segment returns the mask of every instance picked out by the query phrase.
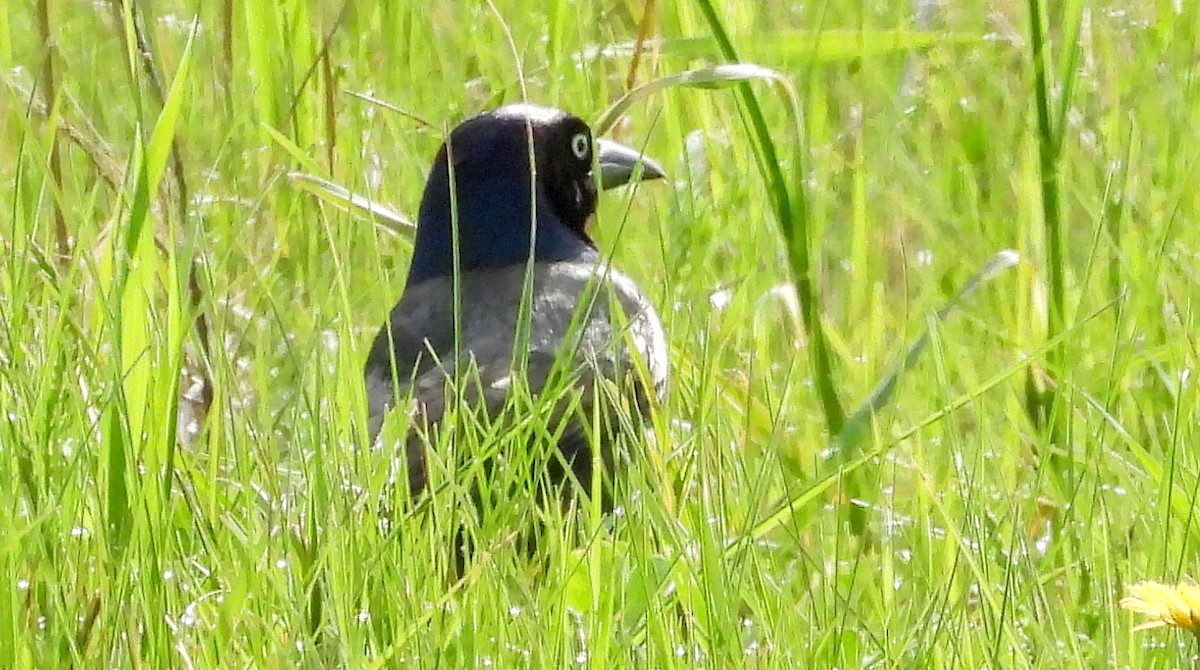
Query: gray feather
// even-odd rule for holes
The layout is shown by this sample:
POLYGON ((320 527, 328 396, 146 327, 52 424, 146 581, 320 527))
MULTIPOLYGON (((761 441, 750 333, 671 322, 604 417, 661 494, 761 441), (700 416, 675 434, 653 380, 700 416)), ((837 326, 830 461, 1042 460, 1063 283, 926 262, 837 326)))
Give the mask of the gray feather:
MULTIPOLYGON (((534 263, 528 303, 521 307, 526 294, 527 266, 477 269, 461 275, 459 337, 455 337, 453 278, 436 277, 408 287, 375 340, 365 367, 372 440, 376 440, 388 412, 399 404, 409 412, 413 426, 435 428, 445 412, 451 379, 472 379, 461 391, 469 402, 494 417, 505 404, 515 373, 537 394, 554 373, 570 375, 579 413, 571 416, 565 400, 557 404, 550 424, 562 432, 557 445, 562 458, 586 486, 591 474, 590 446, 595 442, 605 463, 613 468, 612 435, 592 435, 578 416, 589 416, 596 402, 597 382, 617 382, 615 388, 644 413, 649 395, 661 395, 667 382, 667 350, 661 325, 652 307, 631 280, 603 263, 579 262, 534 263), (645 384, 637 373, 640 360, 648 377, 645 384)), ((410 433, 406 446, 410 489, 417 494, 426 486, 426 441, 419 430, 410 433)), ((565 477, 564 472, 550 465, 551 477, 565 477)))

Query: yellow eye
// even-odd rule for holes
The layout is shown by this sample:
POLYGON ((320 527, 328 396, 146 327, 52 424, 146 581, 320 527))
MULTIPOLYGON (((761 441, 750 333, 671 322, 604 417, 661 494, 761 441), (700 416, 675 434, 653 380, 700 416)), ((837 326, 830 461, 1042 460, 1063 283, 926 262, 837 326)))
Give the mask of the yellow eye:
POLYGON ((590 142, 586 133, 578 133, 572 137, 571 146, 573 152, 576 158, 583 160, 587 158, 589 151, 590 142))

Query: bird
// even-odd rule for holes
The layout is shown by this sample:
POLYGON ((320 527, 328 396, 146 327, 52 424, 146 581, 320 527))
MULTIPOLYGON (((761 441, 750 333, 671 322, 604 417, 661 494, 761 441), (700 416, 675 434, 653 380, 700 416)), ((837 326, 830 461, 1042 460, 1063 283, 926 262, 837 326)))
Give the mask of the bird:
MULTIPOLYGON (((565 503, 587 493, 594 474, 609 478, 619 471, 614 393, 598 392, 598 383, 606 384, 640 417, 665 393, 669 370, 665 335, 658 313, 634 281, 610 266, 589 233, 600 192, 637 181, 666 178, 662 166, 635 149, 594 136, 586 122, 562 110, 522 102, 477 114, 454 128, 438 150, 427 179, 418 214, 411 261, 402 294, 373 341, 364 366, 370 437, 376 444, 385 418, 394 410, 408 413, 409 429, 401 450, 411 497, 421 496, 429 486, 435 439, 454 402, 463 398, 491 418, 501 414, 518 377, 535 397, 554 389, 547 436, 555 441, 544 464, 544 477, 565 503), (593 473, 594 455, 603 466, 603 472, 593 473), (605 422, 593 422, 593 411, 605 414, 605 422)), ((612 508, 611 488, 605 487, 600 502, 606 511, 612 508)), ((536 448, 527 444, 503 448, 536 448)))

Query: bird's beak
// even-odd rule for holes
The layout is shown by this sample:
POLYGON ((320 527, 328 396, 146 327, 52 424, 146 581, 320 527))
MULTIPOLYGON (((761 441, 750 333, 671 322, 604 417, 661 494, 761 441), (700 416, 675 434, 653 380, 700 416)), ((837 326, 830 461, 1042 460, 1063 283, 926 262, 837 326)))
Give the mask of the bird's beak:
POLYGON ((597 139, 596 144, 601 189, 606 190, 623 185, 635 180, 645 180, 665 178, 666 174, 660 165, 633 149, 609 140, 597 139))

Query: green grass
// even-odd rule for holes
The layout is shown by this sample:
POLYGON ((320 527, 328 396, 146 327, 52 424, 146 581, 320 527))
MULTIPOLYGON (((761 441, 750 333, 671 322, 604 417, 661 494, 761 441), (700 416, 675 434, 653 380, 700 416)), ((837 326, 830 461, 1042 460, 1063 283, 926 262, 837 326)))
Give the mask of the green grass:
MULTIPOLYGON (((836 0, 814 3, 552 1, 534 12, 527 3, 369 3, 243 2, 110 4, 44 0, 0 6, 0 544, 0 655, 14 667, 748 667, 1176 668, 1193 664, 1197 643, 1178 631, 1130 632, 1140 620, 1117 608, 1127 582, 1200 576, 1196 386, 1200 220, 1200 11, 1191 3, 941 3, 928 30, 915 27, 908 3, 836 0), (466 487, 452 480, 410 514, 389 479, 394 453, 366 448, 361 366, 369 341, 404 285, 409 238, 318 196, 289 172, 308 172, 412 217, 442 131, 472 113, 523 97, 596 119, 625 92, 631 51, 646 6, 664 43, 640 54, 636 83, 741 58, 785 75, 798 107, 762 81, 720 90, 674 87, 635 102, 610 134, 660 160, 675 179, 606 197, 595 229, 600 243, 660 308, 673 352, 671 392, 651 418, 654 442, 635 448, 617 516, 539 510, 504 490, 519 486, 519 462, 497 486, 475 535, 482 556, 457 580, 447 543, 465 514, 466 487), (944 322, 932 317, 999 249, 1017 249, 1022 265, 989 281, 944 322), (929 348, 867 425, 854 412, 927 329, 929 348), (181 442, 197 392, 185 393, 196 377, 211 379, 212 407, 198 435, 181 442), (545 550, 531 561, 511 532, 538 517, 545 550), (394 112, 350 94, 369 94, 405 112, 394 112)), ((537 426, 510 428, 510 443, 537 426)))

